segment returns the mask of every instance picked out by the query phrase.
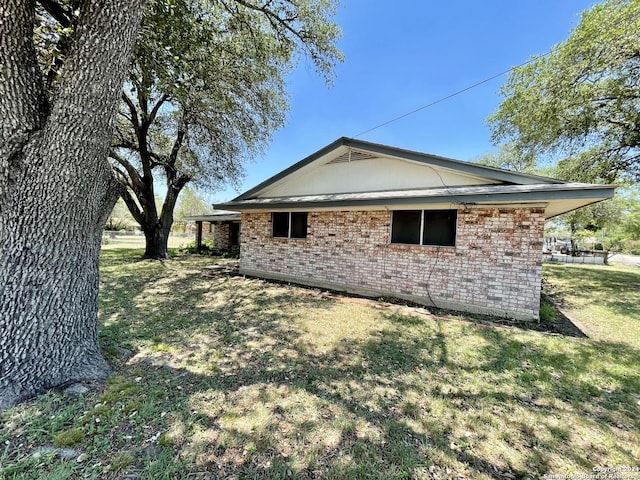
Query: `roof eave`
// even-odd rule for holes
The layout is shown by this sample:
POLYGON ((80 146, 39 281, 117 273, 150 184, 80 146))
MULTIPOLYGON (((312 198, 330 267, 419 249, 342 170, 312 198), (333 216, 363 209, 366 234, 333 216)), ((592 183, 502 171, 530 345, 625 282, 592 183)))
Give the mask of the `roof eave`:
POLYGON ((217 205, 217 207, 229 207, 239 211, 256 210, 273 210, 309 208, 323 208, 369 206, 377 205, 384 207, 420 204, 451 203, 463 204, 470 203, 520 202, 527 201, 535 202, 568 199, 592 199, 594 203, 613 197, 615 186, 596 186, 588 188, 550 191, 508 192, 473 194, 447 194, 430 196, 394 197, 378 198, 298 201, 285 200, 279 201, 275 199, 271 202, 258 202, 250 200, 233 201, 223 204, 217 205))
POLYGON ((181 217, 180 219, 184 221, 219 221, 238 220, 241 218, 241 214, 242 213, 238 212, 234 214, 212 215, 198 215, 181 217))
POLYGON ((350 139, 346 137, 342 137, 310 155, 302 160, 292 165, 286 169, 262 182, 253 188, 248 190, 232 200, 231 202, 242 200, 253 197, 256 194, 267 187, 305 166, 334 150, 346 144, 345 142, 350 139))

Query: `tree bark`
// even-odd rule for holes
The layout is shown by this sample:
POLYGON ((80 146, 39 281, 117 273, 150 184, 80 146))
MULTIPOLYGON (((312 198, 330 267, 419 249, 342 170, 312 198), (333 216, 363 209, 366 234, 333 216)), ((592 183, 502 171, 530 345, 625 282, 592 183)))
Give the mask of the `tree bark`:
POLYGON ((66 58, 57 92, 50 108, 46 105, 42 77, 38 69, 32 42, 35 1, 4 0, 0 10, 0 48, 2 59, 0 114, 3 120, 0 162, 0 410, 49 389, 80 381, 104 379, 110 370, 98 347, 97 324, 98 264, 102 230, 120 192, 107 157, 112 137, 113 121, 143 5, 143 0, 90 0, 83 3, 72 46, 66 58))
POLYGON ((154 224, 147 228, 143 227, 143 231, 145 235, 145 249, 144 258, 151 259, 164 259, 168 257, 168 238, 171 227, 167 228, 159 223, 154 224))
POLYGON ((189 180, 185 179, 179 182, 173 182, 169 185, 160 216, 154 217, 151 212, 146 212, 150 222, 142 224, 142 228, 145 235, 145 249, 144 258, 153 259, 163 259, 168 257, 168 239, 174 219, 173 214, 180 191, 189 180))

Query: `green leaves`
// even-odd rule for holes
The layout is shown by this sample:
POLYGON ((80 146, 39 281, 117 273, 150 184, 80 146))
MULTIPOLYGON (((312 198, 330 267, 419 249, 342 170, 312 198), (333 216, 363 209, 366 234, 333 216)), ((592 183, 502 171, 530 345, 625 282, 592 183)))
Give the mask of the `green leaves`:
POLYGON ((173 211, 180 191, 190 182, 213 190, 227 183, 237 183, 244 173, 243 163, 261 154, 274 131, 283 125, 288 105, 284 79, 302 54, 310 57, 326 80, 330 81, 335 63, 342 58, 335 45, 340 32, 331 19, 335 6, 334 0, 273 0, 263 3, 256 0, 149 0, 134 53, 128 81, 125 86, 112 157, 117 178, 126 188, 123 197, 146 233, 161 227, 168 230, 173 220, 173 211), (167 194, 161 210, 154 203, 154 180, 163 177, 167 185, 167 194))
MULTIPOLYGON (((330 0, 275 1, 264 4, 250 0, 149 0, 134 56, 129 80, 141 110, 139 117, 143 119, 162 96, 167 99, 148 126, 148 147, 157 158, 169 158, 179 131, 185 132, 177 157, 169 166, 181 175, 213 188, 221 182, 237 180, 242 174, 242 163, 262 151, 274 131, 283 125, 288 107, 284 78, 302 54, 310 56, 321 73, 329 82, 334 64, 342 58, 335 45, 340 30, 330 19, 336 4, 330 0)), ((134 132, 126 133, 121 122, 121 134, 135 140, 134 132)), ((123 109, 122 120, 130 116, 128 109, 123 109)))
POLYGON ((571 158, 560 162, 560 170, 566 179, 611 182, 626 178, 640 178, 640 37, 640 0, 607 0, 584 13, 580 23, 566 41, 556 46, 548 56, 534 57, 530 63, 514 70, 500 92, 506 98, 489 121, 494 142, 511 142, 519 151, 537 155, 546 154, 571 158))

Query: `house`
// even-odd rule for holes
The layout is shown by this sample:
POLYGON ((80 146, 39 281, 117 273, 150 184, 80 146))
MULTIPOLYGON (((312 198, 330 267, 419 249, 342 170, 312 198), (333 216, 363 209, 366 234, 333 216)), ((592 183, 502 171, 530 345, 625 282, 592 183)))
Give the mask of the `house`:
POLYGON ((216 247, 221 250, 233 252, 239 251, 240 245, 239 241, 241 216, 240 212, 224 210, 217 210, 210 214, 184 217, 183 220, 195 222, 196 230, 196 237, 195 242, 198 249, 202 248, 202 241, 206 239, 211 240, 216 247))
POLYGON ((248 275, 373 296, 390 296, 442 308, 522 319, 538 319, 540 301, 543 230, 545 219, 612 197, 614 186, 564 182, 554 179, 512 172, 388 146, 347 138, 340 139, 221 206, 241 212, 240 272, 248 275))

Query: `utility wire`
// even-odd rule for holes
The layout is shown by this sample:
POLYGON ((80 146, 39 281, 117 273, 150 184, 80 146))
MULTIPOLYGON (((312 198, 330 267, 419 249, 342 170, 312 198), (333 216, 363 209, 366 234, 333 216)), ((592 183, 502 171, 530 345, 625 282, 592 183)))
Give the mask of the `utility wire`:
POLYGON ((526 65, 541 58, 547 57, 558 49, 554 48, 544 54, 535 57, 525 62, 510 68, 498 74, 492 76, 476 83, 432 102, 385 122, 357 134, 352 138, 356 138, 387 125, 414 114, 420 111, 440 103, 467 91, 489 82, 506 74, 511 72, 516 69, 526 65))

